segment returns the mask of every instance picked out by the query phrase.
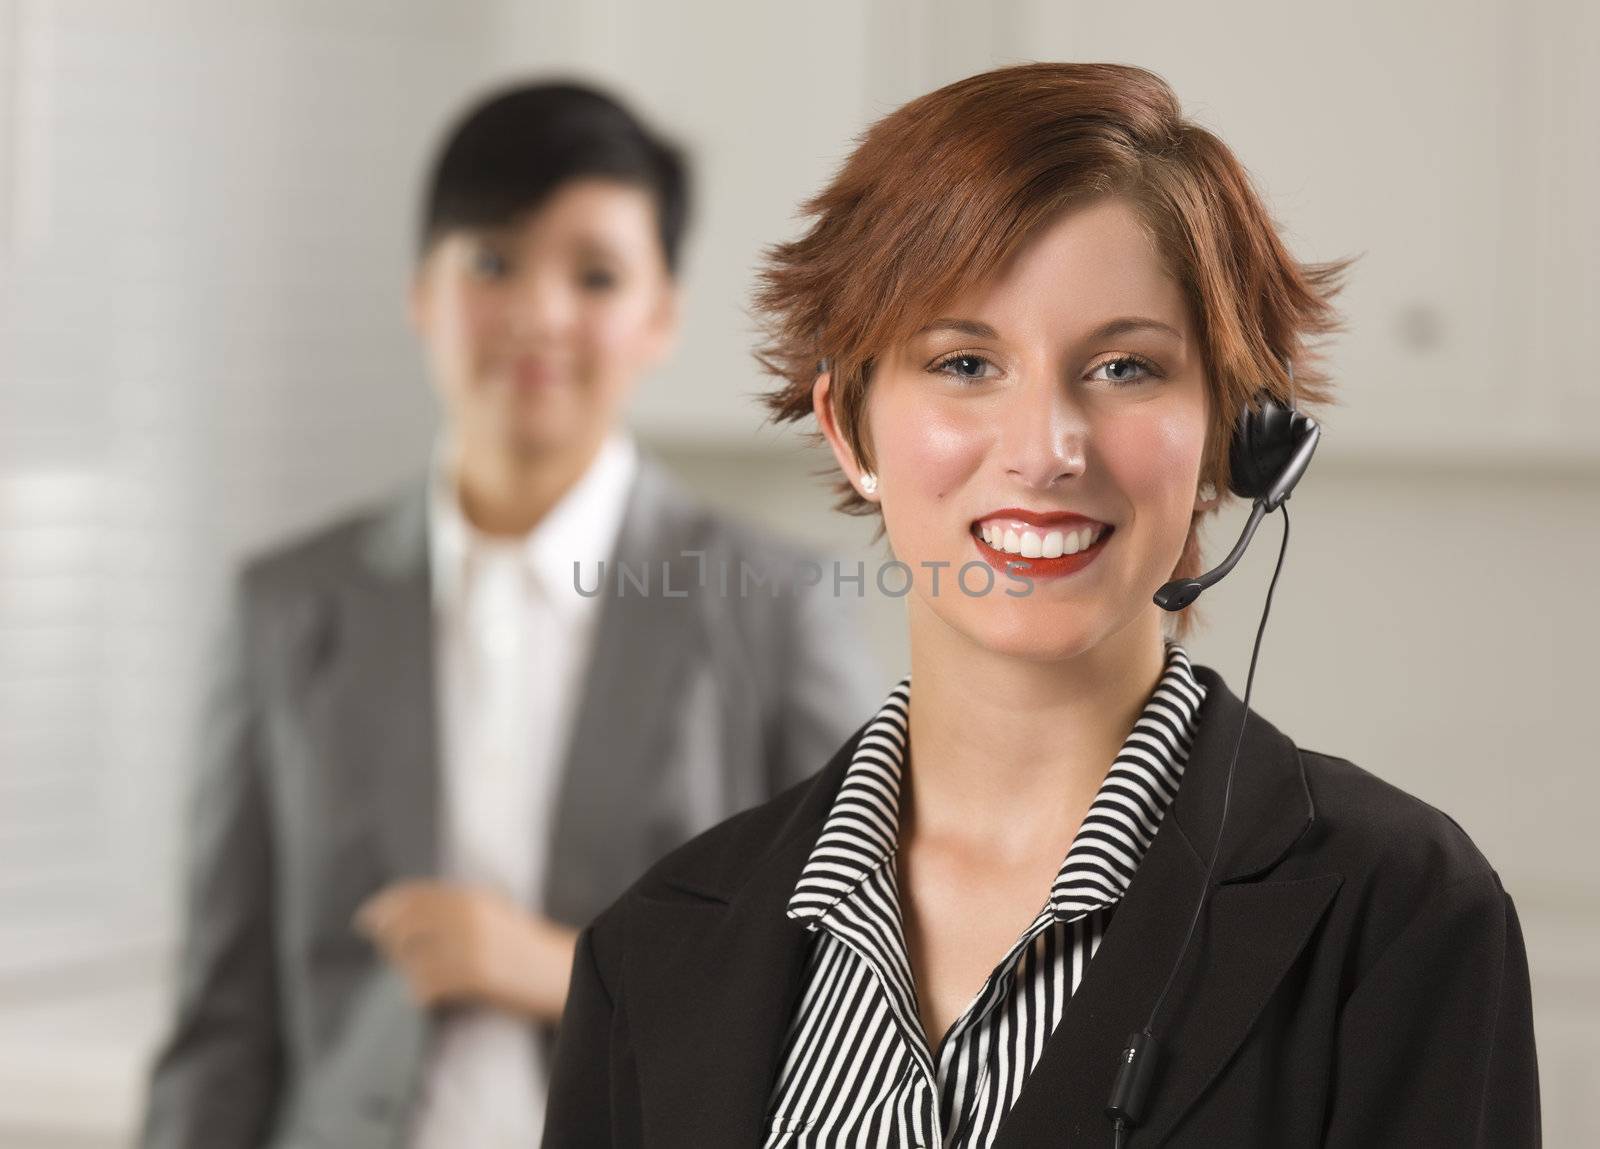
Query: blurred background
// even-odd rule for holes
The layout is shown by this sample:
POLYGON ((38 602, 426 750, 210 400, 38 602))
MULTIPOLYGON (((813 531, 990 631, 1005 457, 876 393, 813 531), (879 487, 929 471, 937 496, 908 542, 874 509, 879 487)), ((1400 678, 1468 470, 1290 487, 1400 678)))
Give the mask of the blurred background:
MULTIPOLYGON (((691 152, 699 196, 686 259, 687 331, 672 364, 643 387, 630 419, 640 438, 715 503, 846 555, 873 559, 868 523, 835 515, 805 440, 761 426, 747 297, 760 248, 797 232, 796 204, 822 184, 865 125, 910 97, 994 65, 1036 59, 1116 60, 1152 67, 1241 155, 1303 259, 1360 255, 1343 302, 1349 330, 1332 351, 1343 404, 1326 415, 1324 446, 1293 501, 1294 537, 1273 606, 1253 703, 1305 746, 1349 758, 1451 812, 1493 861, 1521 910, 1532 966, 1548 1144, 1600 1143, 1600 883, 1591 842, 1600 787, 1591 744, 1600 615, 1583 595, 1600 560, 1600 222, 1600 7, 1580 0, 1118 6, 1067 0, 835 0, 798 5, 501 0, 0 0, 0 1146, 31 1149, 125 1145, 141 1105, 147 1056, 167 1017, 183 810, 200 689, 226 577, 241 555, 389 491, 424 465, 437 417, 403 307, 420 182, 430 147, 465 102, 504 79, 556 73, 605 83, 691 152)), ((1240 692, 1281 526, 1271 522, 1240 569, 1207 596, 1192 651, 1240 692)), ((904 668, 902 605, 868 583, 876 644, 890 671, 904 668)), ((1213 529, 1208 555, 1220 556, 1243 510, 1213 529)))

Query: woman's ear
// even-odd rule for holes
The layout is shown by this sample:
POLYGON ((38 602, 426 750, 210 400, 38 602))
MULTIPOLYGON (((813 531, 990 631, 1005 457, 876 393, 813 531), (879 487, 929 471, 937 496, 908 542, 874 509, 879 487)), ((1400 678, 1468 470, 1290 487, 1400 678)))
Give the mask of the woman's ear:
POLYGON ((651 368, 658 367, 669 358, 677 346, 681 331, 682 309, 681 295, 677 283, 669 277, 662 288, 651 314, 649 344, 645 360, 651 368))
POLYGON ((430 276, 431 260, 425 258, 414 267, 407 293, 406 305, 407 319, 410 327, 419 338, 426 340, 430 332, 430 305, 431 289, 430 276))
POLYGON ((831 449, 840 468, 862 498, 876 502, 876 476, 868 476, 867 483, 863 483, 863 473, 852 449, 838 426, 834 409, 831 382, 831 370, 825 368, 819 371, 813 386, 813 410, 819 426, 831 449))

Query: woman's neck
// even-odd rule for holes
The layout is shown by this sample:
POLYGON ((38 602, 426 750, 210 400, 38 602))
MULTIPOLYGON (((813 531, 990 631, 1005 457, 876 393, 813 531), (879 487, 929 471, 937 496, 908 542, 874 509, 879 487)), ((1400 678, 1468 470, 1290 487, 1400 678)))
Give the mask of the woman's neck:
POLYGON ((520 453, 503 447, 472 444, 458 439, 453 453, 452 477, 463 516, 479 531, 490 536, 519 537, 532 531, 590 467, 601 445, 599 441, 560 451, 520 453))
POLYGON ((1092 649, 1067 662, 1040 662, 1008 656, 975 645, 913 599, 911 634, 913 685, 910 712, 910 769, 902 805, 902 836, 959 843, 1007 858, 1066 849, 1113 760, 1162 676, 1165 654, 1159 614, 1143 615, 1092 649))

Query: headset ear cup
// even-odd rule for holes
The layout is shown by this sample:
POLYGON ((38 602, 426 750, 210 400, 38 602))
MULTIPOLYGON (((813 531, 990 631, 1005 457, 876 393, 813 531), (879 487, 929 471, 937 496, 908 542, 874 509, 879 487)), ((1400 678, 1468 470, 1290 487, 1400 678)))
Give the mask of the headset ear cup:
POLYGON ((1293 412, 1264 391, 1257 394, 1255 407, 1248 406, 1241 410, 1230 446, 1229 490, 1242 498, 1254 499, 1266 494, 1294 452, 1293 412))
POLYGON ((1254 428, 1255 412, 1246 406, 1240 411, 1230 443, 1229 456, 1229 488, 1236 496, 1252 501, 1264 488, 1256 466, 1254 447, 1254 428))

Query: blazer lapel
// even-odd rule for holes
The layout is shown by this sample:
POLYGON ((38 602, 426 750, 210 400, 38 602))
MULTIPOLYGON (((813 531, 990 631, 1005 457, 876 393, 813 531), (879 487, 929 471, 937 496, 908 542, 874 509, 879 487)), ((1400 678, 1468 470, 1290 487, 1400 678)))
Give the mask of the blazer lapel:
MULTIPOLYGON (((556 919, 580 924, 620 893, 637 874, 630 845, 640 847, 651 840, 647 796, 661 759, 661 737, 684 677, 681 668, 698 653, 702 638, 698 625, 700 561, 692 551, 697 544, 672 485, 648 457, 641 457, 612 560, 605 565, 599 621, 568 748, 551 827, 551 855, 543 908, 556 919), (647 570, 648 594, 617 578, 619 564, 637 576, 647 570)), ((584 570, 586 588, 595 572, 584 570)))
POLYGON ((435 718, 434 643, 427 543, 425 490, 412 492, 376 523, 364 541, 361 558, 366 578, 339 600, 339 651, 351 695, 340 716, 347 752, 364 757, 377 782, 376 795, 386 856, 395 878, 434 875, 437 865, 438 755, 435 718))
MULTIPOLYGON (((1281 882, 1251 880, 1276 862, 1310 826, 1314 813, 1295 746, 1258 714, 1251 714, 1239 756, 1215 890, 1154 1027, 1161 1051, 1149 1114, 1135 1133, 1137 1145, 1159 1145, 1236 1050, 1331 903, 1341 879, 1336 875, 1281 882)), ((1126 1038, 1143 1026, 1177 959, 1199 894, 1221 814, 1227 769, 1244 707, 1211 668, 1195 665, 1195 673, 1208 689, 1178 797, 1144 858, 1058 1028, 999 1131, 998 1149, 1085 1143, 1110 1137, 1105 1107, 1126 1038)))
POLYGON ((804 800, 763 858, 720 881, 690 885, 667 882, 669 897, 643 899, 627 947, 625 982, 645 987, 633 1000, 629 1020, 636 1048, 656 1054, 638 1061, 643 1118, 654 1144, 687 1146, 760 1145, 765 1140, 764 1120, 790 1018, 803 986, 803 973, 814 935, 786 915, 787 904, 843 778, 857 739, 853 736, 814 780, 804 800))

